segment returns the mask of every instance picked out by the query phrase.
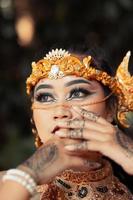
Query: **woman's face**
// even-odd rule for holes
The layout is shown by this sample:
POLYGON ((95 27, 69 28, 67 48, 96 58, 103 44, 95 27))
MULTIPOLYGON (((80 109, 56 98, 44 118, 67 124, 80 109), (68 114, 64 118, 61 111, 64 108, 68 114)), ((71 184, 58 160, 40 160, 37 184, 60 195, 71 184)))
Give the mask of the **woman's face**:
POLYGON ((67 76, 60 79, 53 80, 47 79, 46 78, 39 81, 35 87, 34 92, 34 104, 38 109, 33 109, 33 116, 37 130, 42 142, 44 143, 48 141, 48 140, 52 138, 55 132, 55 127, 57 127, 58 121, 64 120, 69 120, 77 118, 81 120, 82 116, 74 110, 73 106, 79 106, 89 111, 92 111, 100 115, 108 120, 108 116, 109 114, 107 110, 106 102, 103 102, 96 104, 87 105, 87 103, 98 101, 103 99, 105 96, 103 89, 101 85, 101 84, 94 80, 89 81, 81 77, 69 76, 67 76))

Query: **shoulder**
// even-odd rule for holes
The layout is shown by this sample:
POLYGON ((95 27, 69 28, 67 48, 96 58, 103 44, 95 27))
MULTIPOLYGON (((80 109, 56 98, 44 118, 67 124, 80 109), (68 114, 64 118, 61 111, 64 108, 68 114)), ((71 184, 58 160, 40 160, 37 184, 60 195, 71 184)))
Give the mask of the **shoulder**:
POLYGON ((3 176, 6 172, 7 171, 0 171, 0 188, 2 184, 2 178, 3 176))
POLYGON ((7 172, 5 171, 0 171, 0 182, 1 182, 3 175, 7 172))
POLYGON ((7 171, 0 171, 0 180, 2 177, 6 172, 7 171))

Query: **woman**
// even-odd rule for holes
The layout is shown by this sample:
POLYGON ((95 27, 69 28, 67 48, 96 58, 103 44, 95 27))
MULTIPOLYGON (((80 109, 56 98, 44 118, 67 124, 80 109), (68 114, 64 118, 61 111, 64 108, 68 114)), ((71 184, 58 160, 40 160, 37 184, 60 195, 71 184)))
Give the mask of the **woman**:
POLYGON ((110 70, 104 62, 100 64, 90 56, 71 55, 63 49, 56 49, 49 53, 41 60, 32 64, 33 69, 31 74, 27 81, 27 93, 31 95, 33 115, 32 122, 34 126, 35 142, 36 146, 40 148, 26 161, 15 169, 6 171, 8 172, 3 177, 3 181, 1 185, 1 194, 2 200, 14 199, 25 200, 30 198, 30 194, 34 194, 36 186, 39 185, 37 190, 41 195, 41 199, 54 200, 58 199, 65 200, 70 199, 74 200, 81 199, 89 200, 96 199, 133 199, 132 193, 113 175, 111 166, 107 158, 111 159, 117 163, 128 173, 133 175, 133 144, 132 140, 123 134, 113 123, 116 112, 119 121, 123 126, 128 127, 126 119, 126 112, 133 109, 133 104, 132 100, 133 96, 133 79, 128 73, 127 69, 130 53, 128 53, 119 67, 116 76, 112 78, 110 70))

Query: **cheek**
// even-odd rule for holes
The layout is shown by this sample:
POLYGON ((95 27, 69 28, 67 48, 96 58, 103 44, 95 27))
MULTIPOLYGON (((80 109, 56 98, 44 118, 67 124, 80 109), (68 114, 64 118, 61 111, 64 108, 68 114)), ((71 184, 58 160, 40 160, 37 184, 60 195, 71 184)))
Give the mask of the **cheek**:
POLYGON ((105 118, 106 116, 106 111, 107 107, 106 109, 106 103, 105 102, 101 102, 103 103, 94 104, 82 107, 85 109, 89 111, 91 111, 98 114, 103 117, 105 118))
POLYGON ((95 112, 96 113, 105 118, 107 113, 107 110, 106 101, 101 102, 101 104, 99 101, 103 100, 105 97, 103 90, 100 88, 99 89, 95 96, 92 96, 89 100, 88 105, 83 107, 85 109, 89 111, 95 112), (93 105, 93 102, 99 102, 100 103, 94 103, 93 105), (90 106, 89 103, 89 102, 91 102, 90 106))
MULTIPOLYGON (((92 105, 90 109, 91 109, 91 111, 95 112, 101 116, 101 117, 106 118, 107 116, 107 106, 106 101, 104 101, 100 103, 92 104, 92 105)), ((100 101, 104 99, 105 97, 104 91, 103 91, 102 87, 99 87, 99 89, 96 96, 95 101, 100 101)))
POLYGON ((54 136, 50 133, 52 124, 52 120, 50 120, 50 117, 48 113, 44 111, 38 110, 34 110, 33 112, 33 116, 36 128, 37 128, 37 131, 40 138, 43 143, 46 142, 54 136))

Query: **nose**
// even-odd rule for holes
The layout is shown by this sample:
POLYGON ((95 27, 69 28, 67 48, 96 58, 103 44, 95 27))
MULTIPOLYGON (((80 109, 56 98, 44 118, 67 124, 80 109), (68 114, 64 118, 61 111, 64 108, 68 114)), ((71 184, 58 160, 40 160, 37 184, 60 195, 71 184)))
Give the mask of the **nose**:
POLYGON ((61 119, 71 119, 72 117, 72 113, 70 107, 61 106, 56 109, 55 110, 54 117, 53 115, 54 120, 61 119))

